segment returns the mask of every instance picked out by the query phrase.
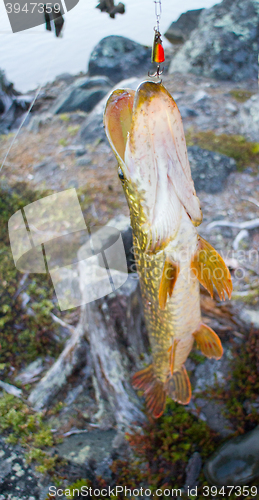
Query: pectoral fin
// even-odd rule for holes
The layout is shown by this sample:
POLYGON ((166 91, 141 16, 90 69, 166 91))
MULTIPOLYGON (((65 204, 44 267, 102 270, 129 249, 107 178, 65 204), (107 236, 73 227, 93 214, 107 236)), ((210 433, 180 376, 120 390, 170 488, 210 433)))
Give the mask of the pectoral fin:
POLYGON ((222 357, 223 351, 222 345, 220 340, 218 336, 211 328, 204 324, 201 324, 200 329, 193 333, 193 335, 201 351, 206 357, 211 358, 219 359, 222 357))
POLYGON ((178 263, 166 258, 164 265, 162 276, 159 289, 159 305, 161 309, 165 309, 166 302, 167 300, 167 296, 171 297, 173 292, 174 287, 180 270, 178 263))
POLYGON ((229 270, 221 257, 213 247, 205 240, 201 237, 199 237, 198 250, 194 256, 191 263, 191 268, 196 275, 201 284, 205 287, 213 298, 213 284, 215 287, 221 300, 225 300, 225 292, 230 299, 232 291, 232 285, 231 276, 229 270))
POLYGON ((175 401, 184 405, 189 403, 191 398, 191 386, 188 374, 184 366, 182 366, 180 370, 173 373, 173 375, 169 377, 166 387, 168 396, 172 398, 175 401))
POLYGON ((166 394, 164 384, 156 378, 154 373, 153 366, 149 365, 148 367, 134 374, 132 378, 132 384, 135 389, 138 389, 144 392, 146 403, 148 409, 152 414, 154 418, 159 418, 163 413, 165 408, 166 402, 166 394))

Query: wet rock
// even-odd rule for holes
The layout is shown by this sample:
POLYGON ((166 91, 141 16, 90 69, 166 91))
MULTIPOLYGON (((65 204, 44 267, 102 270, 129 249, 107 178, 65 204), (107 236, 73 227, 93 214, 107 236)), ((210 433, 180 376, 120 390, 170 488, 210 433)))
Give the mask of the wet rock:
POLYGON ((163 35, 173 44, 180 44, 185 42, 189 38, 192 31, 198 26, 200 15, 204 9, 198 9, 194 10, 191 10, 181 14, 177 21, 173 22, 168 29, 163 35))
POLYGON ((236 163, 234 159, 222 154, 206 150, 196 146, 190 146, 188 149, 188 155, 191 167, 193 180, 197 191, 201 191, 202 190, 208 193, 216 193, 222 191, 224 188, 224 184, 229 174, 236 169, 236 163))
POLYGON ((250 79, 257 80, 258 74, 258 52, 257 43, 259 30, 258 25, 259 6, 257 0, 225 0, 209 9, 204 9, 200 15, 198 27, 192 31, 191 36, 180 49, 172 60, 169 70, 169 74, 178 71, 183 73, 187 73, 191 72, 196 74, 214 78, 220 80, 227 80, 238 81, 250 79))
POLYGON ((110 78, 115 83, 132 76, 139 76, 147 73, 151 66, 151 49, 125 37, 112 35, 104 38, 100 41, 91 54, 88 69, 89 76, 98 75, 104 75, 110 78))
POLYGON ((259 427, 256 427, 254 430, 244 435, 232 439, 219 448, 207 462, 204 469, 206 477, 210 484, 221 486, 236 485, 247 485, 253 480, 259 477, 259 427))
POLYGON ((53 114, 57 114, 81 110, 89 113, 96 105, 107 93, 112 86, 112 83, 107 78, 97 77, 90 78, 88 77, 84 77, 78 79, 62 93, 55 103, 51 111, 53 114))

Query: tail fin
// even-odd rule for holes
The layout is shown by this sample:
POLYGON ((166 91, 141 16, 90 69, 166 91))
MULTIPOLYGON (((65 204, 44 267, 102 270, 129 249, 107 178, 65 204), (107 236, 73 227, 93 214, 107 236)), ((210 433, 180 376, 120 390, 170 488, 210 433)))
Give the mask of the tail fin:
POLYGON ((160 381, 156 378, 154 373, 153 366, 149 365, 148 367, 140 371, 133 375, 132 380, 133 387, 140 390, 144 391, 144 395, 146 400, 146 404, 148 409, 152 414, 155 418, 159 418, 163 413, 165 408, 166 402, 166 393, 164 383, 160 381))
POLYGON ((166 385, 166 390, 169 397, 175 401, 184 405, 189 404, 191 397, 191 386, 189 378, 186 369, 183 365, 179 371, 175 371, 168 379, 166 385))
POLYGON ((225 300, 225 292, 230 299, 232 291, 232 283, 230 273, 222 258, 212 246, 205 240, 199 236, 198 249, 197 253, 194 256, 191 265, 192 270, 196 273, 197 277, 200 282, 213 297, 213 284, 215 287, 221 300, 225 300))
POLYGON ((178 371, 169 376, 168 380, 164 383, 158 380, 155 376, 153 366, 149 364, 149 366, 133 375, 132 382, 134 388, 144 391, 147 408, 152 414, 154 418, 158 418, 163 414, 166 404, 166 394, 174 400, 182 404, 188 404, 191 398, 191 387, 189 378, 186 370, 184 366, 178 371))

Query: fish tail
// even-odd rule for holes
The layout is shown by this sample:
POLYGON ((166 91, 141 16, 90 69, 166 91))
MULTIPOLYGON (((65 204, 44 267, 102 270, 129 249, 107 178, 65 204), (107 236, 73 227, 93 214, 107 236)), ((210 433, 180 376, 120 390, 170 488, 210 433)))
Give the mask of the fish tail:
POLYGON ((132 378, 132 383, 134 388, 143 391, 145 398, 147 407, 150 412, 154 418, 159 418, 163 413, 165 408, 166 402, 166 393, 165 384, 156 378, 154 371, 152 363, 146 368, 135 373, 132 378))
POLYGON ((153 367, 154 366, 150 365, 149 366, 133 375, 132 382, 134 388, 143 391, 147 408, 154 418, 158 418, 163 414, 166 404, 166 394, 175 401, 184 405, 189 403, 191 396, 191 384, 186 370, 183 365, 180 369, 169 375, 168 379, 164 383, 156 378, 153 367))
POLYGON ((191 268, 199 281, 213 297, 213 284, 215 287, 221 300, 225 300, 225 292, 230 299, 232 291, 232 284, 230 272, 222 258, 212 246, 200 236, 198 238, 198 249, 191 262, 191 268))
POLYGON ((185 405, 189 403, 191 398, 191 386, 188 374, 184 365, 180 369, 176 371, 168 377, 166 384, 166 391, 168 396, 175 401, 181 404, 185 405))

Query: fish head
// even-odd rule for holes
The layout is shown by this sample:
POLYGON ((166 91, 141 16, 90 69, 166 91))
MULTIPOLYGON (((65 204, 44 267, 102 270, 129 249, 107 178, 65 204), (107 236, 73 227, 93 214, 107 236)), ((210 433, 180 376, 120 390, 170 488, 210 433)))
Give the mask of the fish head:
POLYGON ((180 113, 176 104, 172 97, 162 84, 149 81, 140 84, 136 92, 125 90, 117 90, 111 94, 105 110, 104 121, 107 136, 113 150, 119 162, 125 192, 131 213, 131 219, 137 216, 136 211, 139 211, 139 223, 142 231, 146 236, 148 251, 155 252, 160 250, 175 238, 179 228, 183 208, 195 226, 202 222, 202 214, 199 200, 196 194, 189 164, 183 126, 180 113))

